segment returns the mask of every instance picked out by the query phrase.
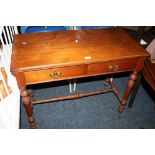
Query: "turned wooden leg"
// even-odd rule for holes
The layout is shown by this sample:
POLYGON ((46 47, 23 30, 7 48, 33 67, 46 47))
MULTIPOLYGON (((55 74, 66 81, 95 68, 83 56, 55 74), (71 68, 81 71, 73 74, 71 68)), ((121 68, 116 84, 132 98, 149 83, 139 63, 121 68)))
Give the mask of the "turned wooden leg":
POLYGON ((32 107, 31 98, 29 95, 29 91, 25 88, 23 89, 21 89, 20 92, 22 97, 22 101, 26 111, 28 117, 30 128, 34 129, 38 127, 36 127, 35 119, 34 119, 32 107))
POLYGON ((134 87, 136 78, 137 78, 137 71, 133 71, 133 72, 130 76, 130 77, 127 87, 125 91, 124 96, 120 104, 118 112, 121 113, 122 113, 125 107, 126 103, 127 100, 131 92, 133 87, 134 87))
POLYGON ((140 72, 137 77, 137 78, 134 88, 133 88, 129 102, 128 107, 131 108, 135 99, 136 96, 140 85, 141 83, 142 73, 140 72))

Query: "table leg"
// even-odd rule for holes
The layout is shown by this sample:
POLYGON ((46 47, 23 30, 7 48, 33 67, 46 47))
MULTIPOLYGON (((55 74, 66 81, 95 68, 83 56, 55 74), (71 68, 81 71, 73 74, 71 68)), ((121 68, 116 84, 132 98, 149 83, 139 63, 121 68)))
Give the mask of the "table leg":
POLYGON ((138 71, 137 73, 137 71, 133 71, 133 72, 130 76, 130 77, 127 87, 125 91, 124 96, 120 104, 118 112, 121 113, 122 113, 125 107, 126 103, 127 100, 131 92, 133 87, 134 87, 135 83, 135 81, 137 78, 138 71))
POLYGON ((29 95, 29 91, 25 88, 23 89, 22 90, 21 88, 20 93, 22 97, 22 101, 26 111, 28 117, 30 128, 35 129, 36 127, 37 129, 36 124, 33 114, 32 106, 31 97, 29 95))
POLYGON ((131 108, 135 99, 137 93, 141 82, 142 73, 140 72, 137 77, 136 83, 131 94, 131 96, 129 102, 128 107, 131 108))

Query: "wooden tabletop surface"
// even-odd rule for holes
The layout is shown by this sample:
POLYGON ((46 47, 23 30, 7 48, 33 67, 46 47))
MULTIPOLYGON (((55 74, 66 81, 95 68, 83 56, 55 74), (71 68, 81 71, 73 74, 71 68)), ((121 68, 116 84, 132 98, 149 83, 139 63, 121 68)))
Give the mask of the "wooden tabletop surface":
POLYGON ((77 65, 82 64, 87 64, 91 63, 111 61, 123 59, 127 58, 140 57, 145 57, 150 55, 138 44, 129 36, 127 32, 119 28, 115 28, 113 29, 99 29, 77 30, 64 31, 52 32, 46 32, 26 34, 21 34, 15 35, 13 46, 13 49, 11 65, 11 72, 19 72, 23 71, 36 70, 42 68, 56 67, 77 65))

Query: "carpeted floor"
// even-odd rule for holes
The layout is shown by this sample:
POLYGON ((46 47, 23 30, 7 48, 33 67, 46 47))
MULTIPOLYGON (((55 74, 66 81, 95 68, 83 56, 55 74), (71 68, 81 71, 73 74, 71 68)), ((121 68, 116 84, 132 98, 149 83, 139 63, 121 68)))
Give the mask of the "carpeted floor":
MULTIPOLYGON (((149 86, 145 83, 141 85, 132 108, 128 108, 127 105, 120 118, 117 112, 119 103, 114 94, 112 93, 104 94, 73 100, 69 100, 63 101, 44 104, 34 105, 34 114, 37 123, 37 127, 41 129, 102 129, 130 129, 151 128, 155 128, 155 118, 154 99, 153 92, 149 86)), ((34 91, 35 99, 42 99, 49 98, 53 96, 65 95, 69 94, 69 86, 67 82, 61 82, 59 83, 51 83, 44 85, 36 85, 34 91)), ((106 76, 102 76, 94 78, 79 79, 77 85, 77 92, 82 92, 101 89, 103 88, 103 80, 106 76)), ((121 95, 122 96, 128 80, 128 74, 124 74, 114 75, 114 81, 116 85, 117 85, 121 95)), ((25 110, 21 104, 21 129, 29 128, 29 127, 26 115, 25 110)))

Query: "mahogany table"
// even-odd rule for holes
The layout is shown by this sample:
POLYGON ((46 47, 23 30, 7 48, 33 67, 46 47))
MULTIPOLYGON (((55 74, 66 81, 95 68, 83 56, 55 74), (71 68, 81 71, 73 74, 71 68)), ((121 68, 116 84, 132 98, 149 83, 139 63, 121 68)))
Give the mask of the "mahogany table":
POLYGON ((120 104, 118 112, 121 113, 125 106, 128 98, 135 83, 137 76, 138 72, 140 72, 143 66, 145 58, 150 55, 127 34, 127 32, 119 28, 115 29, 98 29, 76 30, 53 32, 36 33, 28 34, 21 34, 15 35, 13 46, 13 49, 11 65, 11 71, 15 77, 16 77, 23 103, 28 116, 29 123, 31 128, 36 128, 35 119, 33 115, 33 108, 32 110, 34 104, 71 99, 110 92, 112 92, 116 95, 120 102, 120 104), (112 74, 122 72, 126 72, 131 70, 132 72, 123 97, 122 100, 116 86, 109 80, 106 81, 105 84, 110 86, 110 88, 92 92, 80 94, 72 94, 68 96, 59 97, 40 101, 33 101, 29 91, 28 91, 26 87, 27 85, 65 80, 75 79, 85 77, 95 76, 107 74, 112 74))

